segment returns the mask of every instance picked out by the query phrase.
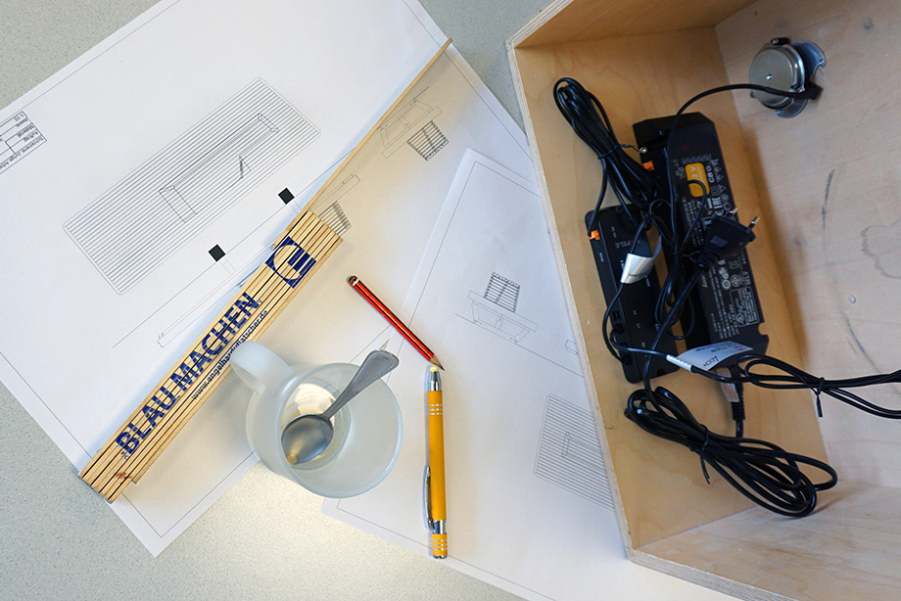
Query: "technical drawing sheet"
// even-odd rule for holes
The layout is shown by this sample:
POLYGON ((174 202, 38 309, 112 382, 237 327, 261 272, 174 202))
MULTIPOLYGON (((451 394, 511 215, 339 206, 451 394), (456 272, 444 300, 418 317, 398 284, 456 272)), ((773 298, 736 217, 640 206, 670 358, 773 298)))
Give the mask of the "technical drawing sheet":
MULTIPOLYGON (((528 599, 724 600, 729 597, 633 564, 625 557, 595 428, 539 194, 536 185, 471 149, 463 158, 399 317, 439 356, 446 369, 441 375, 443 384, 448 514, 448 565, 528 599)), ((425 397, 426 363, 411 346, 397 337, 391 341, 402 362, 388 380, 403 409, 404 445, 394 470, 379 486, 361 496, 324 502, 322 512, 429 557, 430 541, 423 514, 423 472, 427 457, 425 397)))
MULTIPOLYGON (((340 0, 328 3, 233 0, 166 0, 1 112, 4 146, 0 159, 0 279, 6 292, 0 299, 0 378, 73 463, 72 483, 81 485, 76 472, 100 448, 266 256, 274 239, 447 39, 418 3, 411 0, 340 0)), ((345 239, 341 246, 260 340, 290 363, 354 362, 389 337, 387 324, 345 284, 347 276, 355 272, 389 303, 401 305, 465 149, 475 147, 529 178, 532 170, 526 137, 452 46, 435 64, 318 201, 313 210, 345 239)), ((137 484, 131 484, 111 507, 149 550, 157 555, 257 461, 245 437, 244 418, 250 391, 231 374, 137 484)))

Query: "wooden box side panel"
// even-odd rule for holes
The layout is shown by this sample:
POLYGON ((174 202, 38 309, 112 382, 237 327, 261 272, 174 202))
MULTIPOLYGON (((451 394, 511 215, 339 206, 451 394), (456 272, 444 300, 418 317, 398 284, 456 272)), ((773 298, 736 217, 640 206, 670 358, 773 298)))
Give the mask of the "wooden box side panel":
POLYGON ((522 30, 530 35, 520 35, 514 45, 524 47, 580 41, 687 29, 712 27, 730 15, 750 4, 752 0, 559 0, 545 9, 535 20, 522 30))
POLYGON ((812 516, 800 520, 782 518, 759 508, 755 508, 641 548, 634 554, 635 561, 692 581, 747 599, 794 599, 800 601, 846 601, 850 599, 895 601, 901 587, 901 522, 896 518, 901 510, 901 489, 860 484, 844 486, 840 495, 835 495, 812 516), (738 588, 728 580, 745 585, 738 588))
MULTIPOLYGON (((752 166, 764 198, 793 308, 806 371, 828 378, 841 378, 891 372, 901 367, 901 186, 901 47, 898 36, 901 25, 901 4, 891 0, 851 2, 824 0, 816 2, 787 2, 762 0, 719 25, 716 29, 730 82, 746 81, 751 60, 764 42, 779 35, 814 42, 824 50, 828 63, 814 78, 824 88, 820 98, 793 119, 781 119, 743 93, 736 94, 739 116, 751 148, 752 166)), ((824 396, 821 427, 830 461, 842 478, 901 488, 901 439, 898 422, 876 418, 824 396)), ((901 409, 901 388, 894 385, 861 389, 862 396, 880 405, 901 409)))
MULTIPOLYGON (((749 503, 716 475, 709 486, 704 480, 697 455, 646 434, 623 416, 625 401, 635 387, 624 380, 619 364, 609 356, 601 338, 601 322, 605 304, 583 225, 584 215, 595 203, 601 177, 596 157, 574 134, 555 107, 551 91, 557 78, 571 75, 596 94, 604 105, 622 142, 632 141, 631 124, 636 121, 674 113, 682 102, 698 92, 727 82, 713 29, 696 30, 514 50, 520 81, 521 99, 547 205, 546 209, 565 284, 571 296, 571 313, 588 377, 600 413, 599 428, 603 428, 602 442, 627 545, 638 547, 748 508, 749 503)), ((810 397, 806 392, 774 394, 753 388, 748 391, 748 435, 783 444, 792 451, 823 458, 824 452, 810 397)), ((782 286, 768 238, 767 224, 758 225, 758 240, 749 248, 766 320, 762 330, 771 336, 771 353, 794 363, 799 358, 782 286)), ((732 97, 714 97, 697 108, 716 122, 734 192, 746 220, 759 212, 759 205, 732 97)), ((684 399, 700 421, 715 431, 729 432, 732 427, 721 391, 710 382, 684 372, 657 380, 684 399)))

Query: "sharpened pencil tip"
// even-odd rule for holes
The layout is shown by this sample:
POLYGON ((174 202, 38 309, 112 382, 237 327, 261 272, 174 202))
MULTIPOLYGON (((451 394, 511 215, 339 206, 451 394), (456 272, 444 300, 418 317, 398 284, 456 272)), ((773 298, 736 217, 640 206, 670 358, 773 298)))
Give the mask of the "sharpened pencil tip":
POLYGON ((431 360, 430 361, 433 365, 434 366, 441 369, 441 370, 445 370, 442 364, 438 361, 437 357, 433 356, 431 360))

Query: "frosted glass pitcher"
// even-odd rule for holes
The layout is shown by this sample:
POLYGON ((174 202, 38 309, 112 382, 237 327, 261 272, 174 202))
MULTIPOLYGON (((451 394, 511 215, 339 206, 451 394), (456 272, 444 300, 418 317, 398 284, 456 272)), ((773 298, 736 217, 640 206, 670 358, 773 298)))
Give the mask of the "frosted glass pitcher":
POLYGON ((319 366, 290 367, 264 346, 254 342, 245 342, 231 355, 230 362, 235 372, 254 392, 248 407, 246 423, 248 437, 255 452, 270 470, 295 482, 314 493, 327 497, 341 498, 360 494, 374 487, 386 477, 396 462, 402 444, 402 421, 400 409, 391 389, 379 379, 361 392, 333 416, 334 438, 321 454, 308 462, 293 465, 287 460, 281 441, 282 430, 297 415, 323 412, 348 384, 359 367, 350 364, 336 363, 319 366))

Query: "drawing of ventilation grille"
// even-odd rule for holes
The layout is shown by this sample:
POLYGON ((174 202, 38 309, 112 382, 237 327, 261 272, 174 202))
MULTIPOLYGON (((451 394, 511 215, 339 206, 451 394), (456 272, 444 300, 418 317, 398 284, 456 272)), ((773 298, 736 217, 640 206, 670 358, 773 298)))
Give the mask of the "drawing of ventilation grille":
POLYGON ((427 161, 429 160, 443 148, 448 144, 448 140, 435 124, 434 121, 429 121, 426 125, 410 138, 407 142, 414 150, 427 161))
POLYGON ((351 224, 338 202, 334 202, 325 209, 319 216, 322 221, 338 236, 342 236, 346 231, 350 229, 351 224))
POLYGON ((615 509, 607 478, 594 420, 592 414, 549 394, 547 400, 538 453, 534 471, 535 475, 611 510, 615 509))
POLYGON ((256 80, 65 223, 65 230, 118 294, 124 294, 192 238, 318 137, 319 130, 262 80, 256 80))
POLYGON ((520 288, 518 284, 494 272, 489 281, 486 291, 483 295, 470 291, 468 297, 472 302, 472 310, 473 322, 483 328, 514 343, 518 343, 531 332, 537 330, 537 324, 515 313, 517 306, 520 288))
POLYGON ((519 294, 520 285, 494 272, 491 277, 485 293, 484 298, 499 305, 512 312, 515 312, 519 294))
POLYGON ((333 231, 340 236, 350 229, 352 224, 341 207, 338 201, 351 191, 361 181, 356 174, 351 174, 341 181, 332 184, 326 193, 317 200, 312 207, 312 211, 333 231))
POLYGON ((391 115, 379 128, 379 136, 384 147, 382 154, 387 158, 394 154, 411 136, 411 132, 422 122, 432 121, 442 112, 439 107, 430 105, 420 99, 427 94, 428 87, 419 93, 413 100, 395 110, 391 115))

